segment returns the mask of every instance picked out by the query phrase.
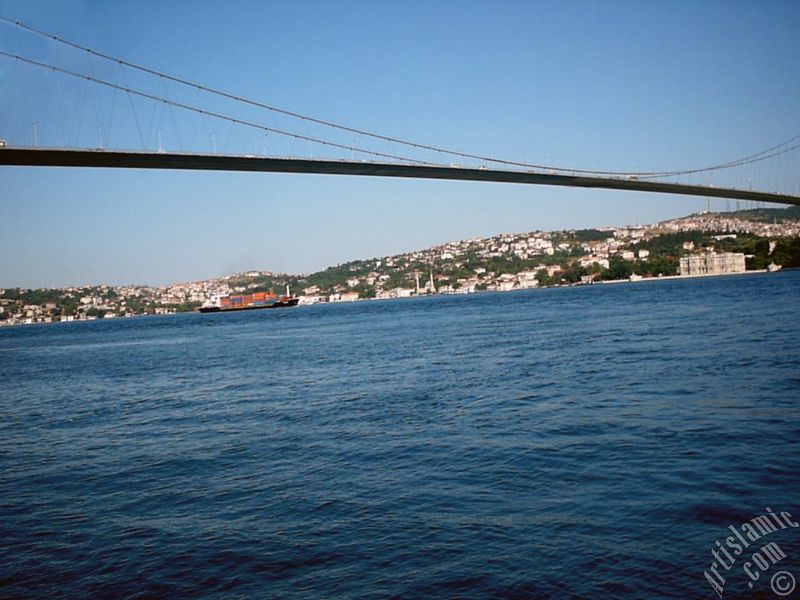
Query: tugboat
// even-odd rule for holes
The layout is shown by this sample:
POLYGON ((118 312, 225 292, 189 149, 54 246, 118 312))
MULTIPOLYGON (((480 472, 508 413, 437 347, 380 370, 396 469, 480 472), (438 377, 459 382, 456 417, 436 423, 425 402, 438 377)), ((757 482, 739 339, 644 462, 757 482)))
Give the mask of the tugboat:
POLYGON ((202 313, 208 313, 231 312, 235 311, 293 307, 298 305, 299 298, 291 296, 288 284, 285 296, 279 296, 265 292, 255 292, 251 294, 226 296, 219 298, 219 304, 213 304, 202 306, 196 310, 202 313))

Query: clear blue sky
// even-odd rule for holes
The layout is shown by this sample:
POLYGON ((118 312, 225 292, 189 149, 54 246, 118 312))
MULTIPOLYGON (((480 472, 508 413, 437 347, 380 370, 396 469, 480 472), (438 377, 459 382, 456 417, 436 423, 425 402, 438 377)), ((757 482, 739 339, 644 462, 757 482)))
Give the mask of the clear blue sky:
MULTIPOLYGON (((413 140, 529 162, 619 170, 656 170, 709 165, 750 154, 800 133, 800 3, 791 1, 548 2, 388 1, 331 2, 145 1, 129 2, 0 0, 0 14, 115 56, 296 111, 413 140)), ((387 255, 453 240, 506 232, 652 222, 705 208, 705 200, 673 196, 530 186, 300 175, 4 168, 0 169, 0 235, 3 241, 0 286, 32 287, 103 283, 165 283, 213 277, 249 268, 304 273, 352 259, 387 255)), ((76 120, 58 102, 56 86, 37 88, 7 60, 0 65, 0 137, 21 145, 31 143, 33 121, 40 122, 40 143, 54 139, 57 119, 66 140, 76 120)), ((85 64, 44 41, 32 41, 13 27, 0 24, 0 48, 81 67, 85 64)), ((305 148, 269 138, 269 153, 303 153, 305 148)), ((159 118, 166 147, 175 148, 176 137, 163 113, 159 118)), ((154 140, 153 114, 140 111, 145 137, 154 140)), ((96 135, 90 117, 80 117, 84 135, 96 135)), ((123 139, 121 107, 111 134, 123 139)), ((346 134, 331 137, 348 144, 346 134)))

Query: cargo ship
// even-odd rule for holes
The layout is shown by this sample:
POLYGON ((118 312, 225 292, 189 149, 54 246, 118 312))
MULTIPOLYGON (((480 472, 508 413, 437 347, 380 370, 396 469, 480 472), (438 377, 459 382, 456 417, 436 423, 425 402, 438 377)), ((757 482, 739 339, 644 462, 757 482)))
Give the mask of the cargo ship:
POLYGON ((287 286, 287 293, 283 296, 279 296, 265 292, 254 292, 250 294, 225 296, 219 299, 219 304, 201 306, 197 310, 202 313, 213 313, 278 308, 292 307, 297 305, 299 301, 297 297, 292 297, 287 286))

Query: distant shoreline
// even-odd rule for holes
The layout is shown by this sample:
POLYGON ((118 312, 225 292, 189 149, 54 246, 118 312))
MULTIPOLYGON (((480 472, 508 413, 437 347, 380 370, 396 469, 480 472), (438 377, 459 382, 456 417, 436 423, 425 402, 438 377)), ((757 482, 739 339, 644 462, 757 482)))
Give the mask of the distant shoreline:
MULTIPOLYGON (((590 283, 577 283, 564 285, 540 286, 525 288, 516 288, 509 290, 478 290, 468 293, 447 293, 425 294, 417 296, 386 298, 360 298, 356 300, 327 302, 319 302, 297 305, 304 306, 339 304, 349 304, 373 301, 407 300, 424 297, 465 296, 473 296, 477 294, 515 292, 542 289, 585 287, 596 285, 635 283, 672 280, 695 279, 730 276, 771 273, 766 269, 759 269, 733 273, 722 273, 699 275, 678 275, 654 277, 648 277, 634 280, 624 279, 601 281, 594 281, 590 283)), ((84 319, 76 319, 69 321, 62 321, 23 323, 17 323, 13 325, 0 325, 0 330, 8 328, 33 326, 38 325, 50 325, 104 321, 105 319, 95 317, 84 319)), ((142 314, 129 317, 118 317, 112 320, 126 320, 132 318, 137 318, 197 314, 196 310, 164 314, 142 314)), ((798 270, 796 269, 786 268, 775 272, 798 270)))
POLYGON ((704 274, 700 275, 677 275, 654 277, 650 277, 638 279, 625 279, 602 281, 593 282, 592 284, 607 284, 630 283, 636 283, 650 281, 675 280, 686 279, 692 279, 741 275, 757 274, 762 273, 769 273, 768 269, 759 269, 757 270, 748 270, 741 272, 704 274))
MULTIPOLYGON (((562 284, 546 286, 524 287, 518 287, 507 290, 477 290, 473 292, 457 292, 415 295, 400 297, 376 298, 359 298, 354 300, 325 302, 317 302, 299 305, 304 306, 338 304, 348 304, 373 301, 398 300, 408 300, 417 298, 443 296, 471 296, 488 293, 501 293, 560 288, 589 287, 593 285, 599 285, 633 283, 673 280, 710 278, 719 277, 771 273, 766 269, 757 269, 731 273, 719 273, 699 275, 677 275, 654 277, 644 277, 640 279, 624 279, 595 281, 588 283, 582 283, 562 284)), ((774 273, 785 271, 797 270, 790 268, 782 268, 774 273)))

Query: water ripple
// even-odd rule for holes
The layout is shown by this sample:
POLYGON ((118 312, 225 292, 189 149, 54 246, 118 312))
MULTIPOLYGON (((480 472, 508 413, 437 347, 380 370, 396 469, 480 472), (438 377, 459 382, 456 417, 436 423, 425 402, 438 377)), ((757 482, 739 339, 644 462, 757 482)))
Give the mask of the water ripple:
POLYGON ((768 507, 793 511, 800 482, 798 387, 800 324, 795 318, 800 272, 776 275, 661 282, 326 306, 224 315, 193 315, 0 329, 0 550, 0 597, 194 597, 407 598, 696 597, 710 593, 702 572, 710 565, 709 550, 730 524, 745 522, 768 507))

